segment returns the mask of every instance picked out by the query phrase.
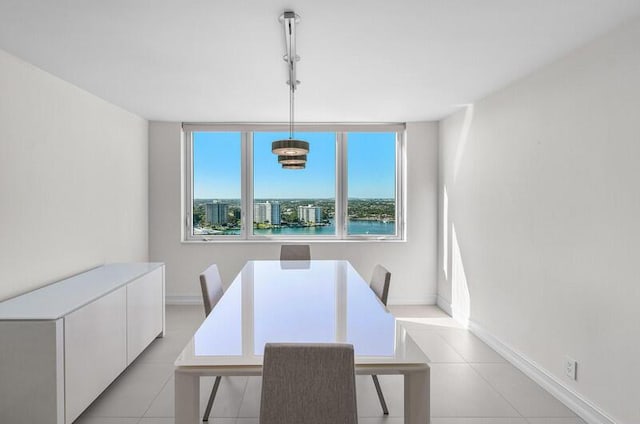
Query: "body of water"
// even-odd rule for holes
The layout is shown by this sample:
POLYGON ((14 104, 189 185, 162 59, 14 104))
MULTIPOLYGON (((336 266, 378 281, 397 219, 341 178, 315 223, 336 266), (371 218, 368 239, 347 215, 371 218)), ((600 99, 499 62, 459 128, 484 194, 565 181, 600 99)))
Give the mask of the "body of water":
MULTIPOLYGON (((302 236, 335 235, 336 231, 333 221, 328 226, 305 227, 285 227, 274 229, 254 229, 254 235, 291 235, 302 236)), ((349 221, 348 226, 348 231, 349 235, 395 235, 395 222, 369 221, 349 221)))

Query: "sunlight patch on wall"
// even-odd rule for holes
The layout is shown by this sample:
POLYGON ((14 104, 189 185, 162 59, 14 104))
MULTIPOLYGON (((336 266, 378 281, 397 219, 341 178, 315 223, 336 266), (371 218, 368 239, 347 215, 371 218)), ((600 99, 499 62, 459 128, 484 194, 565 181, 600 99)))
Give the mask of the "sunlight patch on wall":
POLYGON ((454 318, 466 326, 470 317, 470 294, 459 245, 454 225, 452 224, 451 232, 452 234, 452 285, 452 313, 454 318))
POLYGON ((442 223, 443 229, 443 238, 442 242, 443 250, 443 261, 442 265, 445 279, 448 279, 448 266, 449 254, 448 231, 449 226, 448 221, 448 195, 447 190, 445 185, 443 196, 443 219, 442 223))
POLYGON ((453 180, 455 184, 455 180, 456 181, 460 165, 465 149, 467 143, 472 121, 474 114, 474 104, 469 104, 465 106, 465 111, 464 120, 460 135, 460 138, 458 142, 454 162, 454 171, 453 180))

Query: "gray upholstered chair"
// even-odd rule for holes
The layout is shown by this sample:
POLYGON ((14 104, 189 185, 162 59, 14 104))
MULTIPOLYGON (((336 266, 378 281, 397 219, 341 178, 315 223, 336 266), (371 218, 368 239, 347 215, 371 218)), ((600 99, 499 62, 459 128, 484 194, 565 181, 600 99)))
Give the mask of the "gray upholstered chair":
MULTIPOLYGON (((224 291, 221 278, 218 270, 217 265, 213 264, 204 271, 199 276, 205 312, 205 315, 208 316, 223 295, 224 291)), ((211 392, 203 418, 203 422, 207 422, 212 408, 221 379, 222 378, 217 375, 211 392)))
POLYGON ((310 252, 310 245, 281 245, 280 259, 281 261, 290 260, 297 260, 308 261, 311 259, 310 252))
MULTIPOLYGON (((386 268, 380 265, 376 265, 374 269, 370 284, 371 288, 383 304, 386 306, 390 284, 391 274, 386 268)), ((372 375, 373 380, 384 415, 388 415, 388 409, 380 385, 377 375, 372 375)))
POLYGON ((348 344, 278 344, 266 343, 264 355, 260 415, 260 424, 357 424, 357 416, 353 346, 348 344))
POLYGON ((370 286, 382 303, 386 306, 390 284, 391 274, 386 268, 381 265, 376 265, 373 271, 372 277, 370 281, 370 286))

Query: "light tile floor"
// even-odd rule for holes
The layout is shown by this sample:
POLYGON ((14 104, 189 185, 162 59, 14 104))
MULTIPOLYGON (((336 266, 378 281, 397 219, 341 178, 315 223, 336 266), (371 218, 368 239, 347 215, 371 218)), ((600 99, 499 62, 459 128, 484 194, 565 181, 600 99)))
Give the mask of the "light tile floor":
MULTIPOLYGON (((432 424, 585 424, 574 413, 506 361, 494 351, 435 306, 389 306, 390 310, 403 324, 420 347, 430 359, 432 424)), ((165 337, 154 341, 126 371, 95 401, 76 422, 76 424, 173 424, 174 406, 173 362, 204 318, 202 307, 192 306, 167 306, 165 337)), ((258 424, 261 381, 260 377, 223 377, 210 419, 211 424, 258 424)), ((360 424, 403 424, 403 381, 401 376, 380 376, 380 381, 391 413, 387 418, 382 415, 374 387, 369 376, 358 376, 356 383, 359 420, 360 424)), ((213 383, 213 378, 202 378, 201 383, 201 411, 203 411, 213 383)))

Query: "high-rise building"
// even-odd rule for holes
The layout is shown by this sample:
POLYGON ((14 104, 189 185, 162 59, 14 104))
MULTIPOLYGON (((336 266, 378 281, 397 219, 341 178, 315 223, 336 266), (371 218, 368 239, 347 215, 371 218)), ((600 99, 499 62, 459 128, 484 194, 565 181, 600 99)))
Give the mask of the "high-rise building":
POLYGON ((271 222, 272 216, 272 204, 268 202, 262 202, 258 203, 254 203, 254 212, 253 221, 256 223, 260 223, 271 222))
POLYGON ((272 203, 271 204, 271 224, 276 225, 280 225, 281 223, 281 216, 280 203, 278 202, 274 202, 272 203))
POLYGON ((281 225, 280 202, 268 202, 262 202, 254 203, 254 214, 253 221, 256 223, 263 223, 268 222, 274 225, 281 225))
POLYGON ((217 225, 226 224, 228 221, 228 209, 229 205, 225 203, 214 202, 205 205, 206 211, 206 219, 209 223, 213 225, 217 225))
POLYGON ((314 223, 320 222, 322 219, 322 207, 316 207, 312 205, 306 206, 298 206, 298 218, 301 222, 314 223))

